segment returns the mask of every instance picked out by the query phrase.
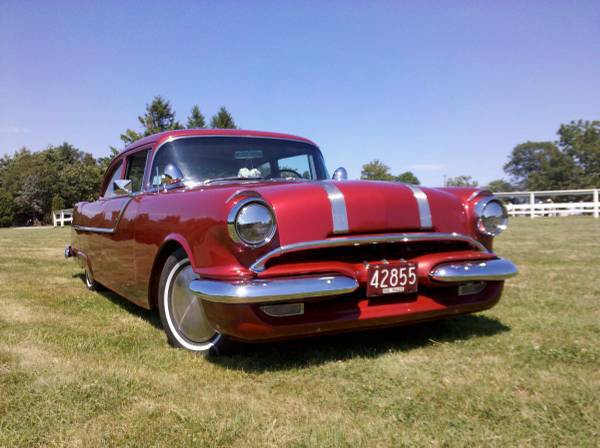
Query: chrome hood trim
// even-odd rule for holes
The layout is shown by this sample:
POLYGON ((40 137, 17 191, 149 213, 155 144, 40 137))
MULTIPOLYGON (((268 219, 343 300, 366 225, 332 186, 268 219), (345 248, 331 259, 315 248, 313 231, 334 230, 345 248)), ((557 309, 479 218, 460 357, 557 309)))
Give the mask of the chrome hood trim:
POLYGON ((327 193, 331 208, 333 227, 333 234, 339 234, 348 233, 349 229, 348 218, 345 199, 343 194, 335 184, 330 181, 325 181, 320 183, 327 193))
POLYGON ((402 183, 411 190, 416 201, 419 209, 420 224, 421 229, 432 229, 432 217, 428 198, 426 194, 420 187, 413 184, 402 183))
POLYGON ((348 246, 373 245, 377 244, 440 241, 455 241, 468 243, 473 249, 482 252, 488 252, 488 250, 479 242, 469 236, 456 233, 433 233, 404 233, 362 236, 335 237, 329 239, 310 241, 295 243, 279 247, 269 252, 256 260, 250 267, 253 272, 258 273, 263 272, 266 268, 267 262, 272 259, 288 253, 325 248, 348 246))

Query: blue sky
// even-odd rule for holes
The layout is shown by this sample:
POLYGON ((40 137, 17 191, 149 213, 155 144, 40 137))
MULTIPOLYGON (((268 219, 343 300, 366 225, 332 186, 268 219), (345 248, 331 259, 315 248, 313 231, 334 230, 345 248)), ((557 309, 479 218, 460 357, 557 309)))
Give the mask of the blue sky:
POLYGON ((242 128, 289 132, 311 138, 321 146, 330 171, 343 164, 352 177, 359 177, 361 164, 378 157, 392 167, 394 174, 411 169, 425 184, 440 185, 444 176, 471 175, 481 183, 503 176, 502 166, 513 146, 526 140, 553 140, 559 124, 575 119, 600 119, 600 1, 527 2, 523 1, 431 2, 273 1, 87 2, 0 0, 0 156, 25 146, 35 150, 67 141, 98 156, 108 153, 108 145, 120 145, 119 135, 126 127, 137 127, 137 117, 156 93, 168 98, 182 122, 196 103, 207 116, 225 104, 242 128))

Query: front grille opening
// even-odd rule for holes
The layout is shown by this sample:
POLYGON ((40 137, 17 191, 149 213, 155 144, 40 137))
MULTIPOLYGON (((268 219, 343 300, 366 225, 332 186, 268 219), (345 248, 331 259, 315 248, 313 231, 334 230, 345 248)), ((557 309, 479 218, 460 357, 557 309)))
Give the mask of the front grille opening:
POLYGON ((438 241, 434 242, 385 243, 373 244, 367 244, 356 246, 346 246, 315 249, 285 254, 268 261, 266 265, 267 268, 279 265, 314 262, 331 261, 350 263, 361 263, 365 261, 372 262, 384 259, 390 260, 405 259, 409 260, 419 256, 434 253, 469 250, 473 249, 468 243, 455 241, 438 241))

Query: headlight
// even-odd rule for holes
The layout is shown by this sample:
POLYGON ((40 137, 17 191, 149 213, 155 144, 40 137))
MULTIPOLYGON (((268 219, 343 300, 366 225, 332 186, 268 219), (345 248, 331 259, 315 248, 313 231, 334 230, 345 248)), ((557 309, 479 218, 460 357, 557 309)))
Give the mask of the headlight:
POLYGON ((261 199, 253 198, 249 198, 239 201, 232 209, 228 218, 228 228, 230 236, 234 241, 239 242, 251 247, 259 247, 268 243, 274 236, 276 229, 275 219, 271 210, 261 199))
POLYGON ((476 224, 478 231, 483 234, 491 236, 495 236, 499 234, 507 228, 508 220, 508 214, 502 202, 494 197, 486 197, 477 202, 475 206, 476 224))

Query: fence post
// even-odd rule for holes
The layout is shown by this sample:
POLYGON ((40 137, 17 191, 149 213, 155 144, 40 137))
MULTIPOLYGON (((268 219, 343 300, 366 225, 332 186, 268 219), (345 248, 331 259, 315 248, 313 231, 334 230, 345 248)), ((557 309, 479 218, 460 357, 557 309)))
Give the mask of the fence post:
POLYGON ((594 218, 598 219, 600 214, 599 192, 599 191, 600 190, 596 189, 595 189, 593 193, 593 204, 594 202, 593 209, 593 214, 594 218))
POLYGON ((530 192, 530 217, 533 219, 535 216, 535 209, 534 211, 535 203, 535 194, 532 192, 530 192))
POLYGON ((53 222, 53 226, 56 227, 57 227, 56 211, 52 211, 53 222))

